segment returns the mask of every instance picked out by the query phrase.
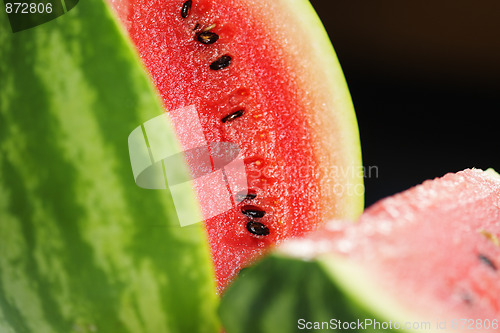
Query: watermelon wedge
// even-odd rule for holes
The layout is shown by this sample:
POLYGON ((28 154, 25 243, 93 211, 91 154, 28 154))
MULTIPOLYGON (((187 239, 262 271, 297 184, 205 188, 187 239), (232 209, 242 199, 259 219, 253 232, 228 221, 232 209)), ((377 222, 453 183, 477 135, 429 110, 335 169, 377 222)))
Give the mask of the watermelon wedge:
MULTIPOLYGON (((218 285, 220 292, 238 270, 271 246, 288 238, 299 236, 314 229, 328 218, 356 218, 363 209, 363 190, 358 131, 351 101, 343 75, 327 35, 308 1, 267 0, 162 0, 146 1, 132 0, 122 1, 114 0, 112 4, 131 38, 163 101, 166 111, 170 114, 182 146, 187 150, 195 148, 195 124, 200 124, 203 140, 209 143, 228 142, 240 146, 247 175, 248 193, 233 193, 232 206, 223 213, 213 217, 204 215, 218 285), (173 116, 173 110, 196 110, 195 116, 184 114, 173 116)), ((201 206, 208 205, 206 198, 218 198, 213 182, 207 182, 197 189, 201 206)))
POLYGON ((220 326, 216 313, 219 299, 216 295, 208 244, 202 225, 179 229, 175 208, 165 192, 144 190, 137 187, 131 175, 127 137, 138 124, 162 114, 163 108, 137 56, 104 0, 82 1, 70 12, 45 24, 12 34, 6 12, 0 14, 0 333, 147 333, 170 332, 217 333, 220 326))
POLYGON ((409 190, 378 202, 367 210, 356 224, 333 221, 305 238, 288 241, 270 258, 249 270, 229 288, 223 300, 221 313, 227 332, 287 332, 304 329, 365 331, 458 332, 500 332, 500 176, 494 172, 470 169, 426 182, 409 190), (275 318, 288 323, 285 329, 278 328, 275 318), (243 309, 259 309, 250 316, 244 313, 243 309))

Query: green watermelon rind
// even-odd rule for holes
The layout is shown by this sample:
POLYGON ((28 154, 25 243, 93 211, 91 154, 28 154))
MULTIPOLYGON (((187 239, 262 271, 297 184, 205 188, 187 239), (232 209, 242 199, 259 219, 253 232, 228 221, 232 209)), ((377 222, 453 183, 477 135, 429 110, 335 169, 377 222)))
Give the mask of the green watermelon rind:
MULTIPOLYGON (((372 319, 388 323, 398 323, 401 328, 406 324, 421 323, 431 323, 423 318, 419 318, 401 307, 397 300, 388 295, 380 285, 371 276, 371 274, 360 265, 340 256, 332 254, 328 254, 319 257, 315 260, 325 271, 331 278, 333 283, 338 287, 351 302, 370 314, 372 319)), ((399 332, 416 332, 419 330, 395 328, 399 332)))
MULTIPOLYGON (((355 280, 349 280, 349 273, 359 272, 359 268, 348 267, 341 259, 333 264, 331 256, 328 261, 318 260, 302 260, 275 253, 261 260, 258 264, 243 271, 241 278, 236 280, 228 289, 222 299, 219 312, 223 325, 228 333, 282 333, 301 331, 330 332, 348 322, 352 331, 375 332, 381 331, 365 325, 365 320, 371 320, 380 324, 389 323, 388 317, 379 314, 373 311, 373 307, 364 300, 356 289, 355 280), (307 330, 312 324, 328 322, 324 325, 322 330, 307 330), (333 266, 336 270, 332 271, 333 266)), ((388 329, 383 332, 409 332, 405 330, 392 330, 388 329)))
POLYGON ((370 332, 418 332, 414 325, 433 330, 435 323, 427 318, 423 318, 404 310, 393 297, 384 291, 360 265, 340 256, 330 254, 310 260, 296 259, 280 253, 273 253, 252 267, 245 269, 239 278, 231 285, 223 296, 219 310, 219 314, 227 333, 285 333, 299 331, 330 332, 336 329, 340 330, 370 332), (314 329, 315 325, 320 325, 321 329, 314 329))
POLYGON ((72 332, 219 332, 219 321, 215 312, 218 303, 207 241, 201 224, 180 229, 172 202, 167 192, 141 189, 134 183, 127 144, 128 135, 139 125, 163 112, 161 104, 135 52, 103 0, 82 1, 73 10, 53 21, 15 34, 11 33, 5 13, 0 14, 0 224, 0 332, 35 333, 72 332))
MULTIPOLYGON (((391 326, 396 332, 435 332, 444 331, 444 327, 454 331, 453 320, 459 319, 436 314, 436 304, 429 304, 428 311, 420 311, 410 305, 414 300, 402 299, 396 290, 388 289, 387 281, 379 280, 383 278, 374 268, 352 257, 343 256, 339 250, 340 244, 336 238, 330 243, 327 237, 306 238, 286 242, 270 256, 246 271, 231 286, 222 300, 220 311, 223 324, 228 328, 228 333, 264 332, 283 333, 292 331, 298 327, 286 327, 282 329, 277 325, 282 322, 291 323, 307 314, 310 322, 322 322, 334 318, 349 322, 367 318, 380 323, 379 327, 364 327, 352 331, 390 331, 391 326), (250 330, 237 327, 239 321, 253 326, 250 330), (285 304, 280 307, 274 303, 285 304), (266 328, 273 327, 273 331, 266 328)), ((451 187, 449 181, 455 177, 459 179, 461 186, 466 178, 471 176, 471 183, 477 187, 470 187, 469 191, 476 191, 480 201, 492 204, 493 212, 498 206, 496 202, 500 175, 492 169, 485 171, 474 169, 453 174, 449 174, 440 179, 433 181, 443 185, 443 191, 461 193, 463 186, 451 187)), ((409 206, 414 208, 429 209, 441 198, 436 188, 431 186, 432 180, 395 197, 405 196, 407 202, 409 194, 419 194, 418 198, 424 202, 422 207, 414 200, 409 206)), ((394 208, 391 212, 394 216, 399 216, 394 208)), ((498 240, 495 236, 493 243, 498 247, 498 240)), ((478 213, 481 217, 482 207, 478 207, 478 213)), ((485 221, 493 223, 490 215, 485 221)), ((330 226, 336 228, 341 225, 335 223, 330 226)), ((316 330, 323 333, 329 330, 316 330)), ((393 197, 385 200, 397 200, 393 197)), ((315 236, 320 236, 320 229, 315 236)))
POLYGON ((486 173, 490 176, 494 178, 500 178, 500 174, 492 168, 488 168, 490 169, 485 170, 485 174, 486 173))
MULTIPOLYGON (((338 58, 325 28, 310 2, 305 0, 279 0, 283 11, 289 11, 289 17, 296 18, 307 37, 315 42, 309 44, 313 47, 309 52, 314 55, 314 65, 321 69, 321 87, 328 87, 332 94, 327 97, 331 107, 328 111, 336 122, 342 126, 337 126, 338 138, 343 142, 335 142, 335 145, 343 148, 341 153, 345 164, 340 166, 346 171, 347 177, 341 185, 345 186, 346 194, 339 198, 342 202, 337 205, 339 211, 336 218, 355 219, 362 214, 364 207, 364 191, 358 191, 363 187, 362 158, 359 131, 353 104, 347 83, 338 58), (346 191, 349 189, 357 189, 357 191, 346 191)), ((331 205, 331 198, 326 198, 329 202, 331 205)), ((318 123, 322 122, 319 117, 318 123)), ((326 151, 330 147, 325 147, 326 151)))

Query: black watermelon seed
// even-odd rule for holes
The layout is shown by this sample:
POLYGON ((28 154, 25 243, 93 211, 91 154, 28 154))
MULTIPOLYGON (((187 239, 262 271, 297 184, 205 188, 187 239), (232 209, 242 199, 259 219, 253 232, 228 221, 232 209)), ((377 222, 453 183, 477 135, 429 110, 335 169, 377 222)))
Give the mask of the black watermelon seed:
POLYGON ((236 119, 240 117, 244 114, 244 110, 242 109, 237 111, 236 111, 222 118, 221 121, 224 123, 235 120, 236 119))
POLYGON ((182 7, 181 12, 181 17, 186 19, 190 12, 192 4, 192 0, 188 0, 186 1, 185 1, 182 7))
POLYGON ((261 218, 265 215, 265 211, 255 206, 243 206, 241 212, 248 217, 253 218, 261 218))
POLYGON ((485 264, 489 267, 495 271, 497 271, 497 268, 495 264, 491 259, 486 256, 482 254, 479 254, 478 257, 481 262, 485 264))
POLYGON ((266 236, 270 233, 268 228, 263 224, 259 222, 253 221, 249 221, 246 226, 247 230, 251 233, 258 236, 266 236))
POLYGON ((198 22, 193 29, 193 31, 197 30, 200 26, 200 25, 198 22))
POLYGON ((205 44, 212 44, 216 42, 219 38, 219 37, 216 33, 209 31, 205 31, 198 34, 197 39, 200 43, 205 44))
POLYGON ((464 303, 470 306, 473 304, 473 297, 467 292, 462 292, 460 295, 461 298, 464 303))
POLYGON ((230 65, 232 59, 231 56, 227 55, 223 55, 216 60, 210 64, 210 69, 215 70, 220 70, 230 65))
POLYGON ((235 196, 236 201, 241 202, 245 200, 252 200, 256 198, 257 196, 258 195, 254 192, 250 191, 242 191, 238 193, 235 196))

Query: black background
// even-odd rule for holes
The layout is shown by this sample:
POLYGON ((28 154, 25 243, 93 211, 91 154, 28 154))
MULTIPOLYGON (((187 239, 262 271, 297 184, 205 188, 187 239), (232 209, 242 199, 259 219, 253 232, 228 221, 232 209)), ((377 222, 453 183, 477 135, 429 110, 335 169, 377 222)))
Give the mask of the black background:
POLYGON ((366 180, 366 206, 385 196, 402 191, 425 180, 471 167, 486 169, 490 167, 500 170, 499 120, 500 110, 500 0, 466 1, 462 0, 408 1, 311 0, 333 43, 346 77, 357 114, 361 138, 364 166, 377 166, 378 176, 374 173, 366 180))

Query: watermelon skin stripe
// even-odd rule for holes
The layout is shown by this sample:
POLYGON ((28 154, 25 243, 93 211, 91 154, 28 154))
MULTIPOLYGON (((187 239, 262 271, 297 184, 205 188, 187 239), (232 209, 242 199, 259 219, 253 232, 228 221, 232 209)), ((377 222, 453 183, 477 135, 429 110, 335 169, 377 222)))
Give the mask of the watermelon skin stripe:
POLYGON ((36 28, 14 34, 9 32, 6 14, 0 13, 0 236, 0 332, 95 332, 218 332, 219 326, 216 314, 217 300, 205 234, 200 225, 187 228, 179 228, 172 202, 166 191, 148 191, 136 187, 132 174, 127 144, 128 134, 141 123, 161 113, 162 109, 137 58, 103 1, 91 0, 81 3, 66 15, 36 28))
MULTIPOLYGON (((255 333, 320 332, 382 332, 369 326, 360 326, 359 330, 340 328, 336 330, 332 330, 339 322, 331 322, 332 326, 327 329, 307 329, 298 327, 304 323, 325 322, 329 323, 331 319, 349 323, 364 323, 366 319, 381 322, 387 322, 383 318, 375 314, 354 296, 343 289, 343 285, 339 284, 322 262, 316 260, 304 261, 273 253, 242 273, 241 278, 237 279, 227 290, 223 297, 219 311, 223 323, 228 333, 255 333)), ((388 329, 383 332, 407 332, 406 330, 394 330, 388 329)))

